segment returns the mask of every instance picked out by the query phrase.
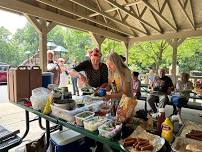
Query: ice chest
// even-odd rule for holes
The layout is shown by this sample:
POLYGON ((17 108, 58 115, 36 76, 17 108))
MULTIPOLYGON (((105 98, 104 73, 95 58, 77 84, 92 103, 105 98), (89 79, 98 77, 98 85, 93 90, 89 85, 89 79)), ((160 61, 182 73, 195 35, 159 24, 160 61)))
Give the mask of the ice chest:
POLYGON ((42 75, 42 87, 48 88, 49 83, 50 84, 53 84, 53 78, 54 74, 51 72, 43 72, 42 75))
POLYGON ((86 138, 82 135, 81 134, 69 129, 69 130, 62 131, 52 134, 51 133, 50 144, 51 148, 51 152, 91 152, 90 147, 90 143, 91 141, 86 138))

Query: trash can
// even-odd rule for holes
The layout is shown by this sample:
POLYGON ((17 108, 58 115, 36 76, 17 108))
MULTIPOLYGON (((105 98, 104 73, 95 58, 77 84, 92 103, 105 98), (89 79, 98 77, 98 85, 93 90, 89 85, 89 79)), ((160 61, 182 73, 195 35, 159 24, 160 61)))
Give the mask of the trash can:
POLYGON ((51 72, 43 72, 42 75, 42 87, 48 88, 48 85, 53 83, 53 78, 54 74, 51 72))
POLYGON ((67 151, 74 152, 91 152, 89 140, 84 137, 84 136, 79 133, 69 129, 69 130, 62 131, 52 134, 51 133, 50 144, 50 151, 53 152, 69 152, 67 151))

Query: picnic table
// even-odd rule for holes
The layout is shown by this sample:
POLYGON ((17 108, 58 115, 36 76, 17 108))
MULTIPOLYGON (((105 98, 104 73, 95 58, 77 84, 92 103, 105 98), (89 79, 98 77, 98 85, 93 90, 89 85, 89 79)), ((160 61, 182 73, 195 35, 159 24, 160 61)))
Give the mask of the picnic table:
POLYGON ((108 139, 98 135, 98 132, 93 132, 86 130, 82 127, 80 127, 72 123, 68 122, 64 120, 54 116, 50 114, 49 115, 45 115, 40 111, 36 110, 31 107, 26 106, 24 105, 24 101, 19 101, 21 102, 10 102, 13 104, 25 110, 25 114, 26 128, 25 135, 24 133, 23 138, 28 134, 30 125, 28 124, 30 123, 29 118, 29 113, 32 113, 36 115, 41 118, 45 119, 46 123, 45 129, 46 131, 46 135, 47 147, 49 144, 49 140, 51 131, 50 122, 54 123, 58 125, 66 127, 80 133, 85 136, 100 142, 104 144, 108 144, 111 147, 115 149, 123 152, 127 152, 127 149, 124 148, 118 141, 119 141, 118 139, 116 140, 108 139))

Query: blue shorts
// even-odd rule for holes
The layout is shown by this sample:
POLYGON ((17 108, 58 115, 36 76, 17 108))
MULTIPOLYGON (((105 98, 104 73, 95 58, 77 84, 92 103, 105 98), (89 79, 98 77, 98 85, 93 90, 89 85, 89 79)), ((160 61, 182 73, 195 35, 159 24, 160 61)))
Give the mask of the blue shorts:
POLYGON ((173 105, 174 106, 175 106, 179 108, 180 108, 187 104, 188 100, 187 102, 187 99, 181 96, 173 96, 171 97, 171 101, 173 105))

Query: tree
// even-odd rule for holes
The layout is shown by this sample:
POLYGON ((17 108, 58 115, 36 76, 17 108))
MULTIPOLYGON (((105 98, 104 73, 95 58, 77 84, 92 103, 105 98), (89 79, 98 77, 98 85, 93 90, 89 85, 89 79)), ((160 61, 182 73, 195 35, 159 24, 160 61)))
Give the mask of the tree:
POLYGON ((12 35, 6 28, 2 27, 0 27, 0 47, 1 45, 0 50, 0 62, 3 62, 9 64, 14 64, 15 66, 15 59, 16 53, 12 45, 11 38, 12 40, 12 35))
POLYGON ((136 65, 136 70, 144 69, 153 65, 155 66, 156 71, 158 71, 159 67, 162 63, 164 59, 164 53, 168 48, 168 43, 167 45, 166 41, 150 41, 148 42, 138 43, 134 45, 135 46, 131 48, 129 52, 129 64, 134 65, 136 65))

